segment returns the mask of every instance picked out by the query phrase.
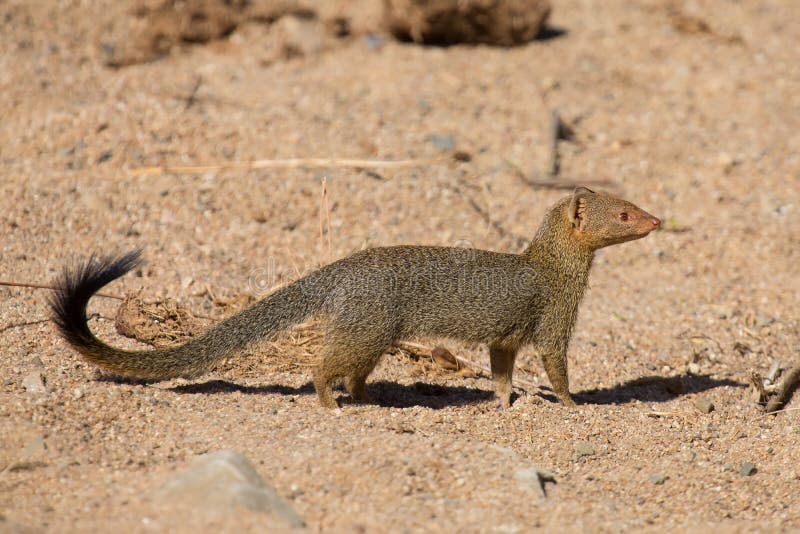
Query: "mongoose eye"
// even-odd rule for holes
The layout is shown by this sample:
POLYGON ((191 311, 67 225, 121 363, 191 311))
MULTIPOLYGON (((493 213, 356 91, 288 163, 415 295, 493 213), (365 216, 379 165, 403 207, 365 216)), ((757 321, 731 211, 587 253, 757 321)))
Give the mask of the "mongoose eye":
POLYGON ((629 217, 628 213, 624 212, 621 212, 618 216, 621 221, 628 221, 629 217))

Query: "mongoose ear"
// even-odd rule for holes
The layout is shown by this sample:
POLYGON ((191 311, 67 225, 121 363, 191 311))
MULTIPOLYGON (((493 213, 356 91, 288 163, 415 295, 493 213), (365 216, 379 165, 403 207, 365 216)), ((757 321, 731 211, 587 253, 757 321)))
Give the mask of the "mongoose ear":
POLYGON ((585 196, 586 193, 594 194, 591 190, 583 187, 577 187, 571 199, 568 210, 568 218, 570 223, 581 232, 585 229, 586 208, 588 199, 585 196))

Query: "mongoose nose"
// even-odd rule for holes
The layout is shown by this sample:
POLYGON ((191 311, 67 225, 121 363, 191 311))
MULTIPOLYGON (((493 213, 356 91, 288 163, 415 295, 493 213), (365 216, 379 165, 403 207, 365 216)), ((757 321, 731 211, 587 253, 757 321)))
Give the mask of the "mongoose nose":
POLYGON ((656 229, 660 227, 661 223, 660 219, 653 217, 650 222, 652 223, 654 229, 656 229))

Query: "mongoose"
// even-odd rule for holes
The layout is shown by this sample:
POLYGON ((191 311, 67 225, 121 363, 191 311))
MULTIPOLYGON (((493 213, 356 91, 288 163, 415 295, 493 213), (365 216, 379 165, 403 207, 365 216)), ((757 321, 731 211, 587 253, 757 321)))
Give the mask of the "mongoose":
POLYGON ((328 265, 284 287, 180 346, 155 350, 129 351, 115 348, 94 337, 87 324, 86 307, 91 296, 102 287, 135 268, 141 261, 140 250, 117 257, 92 258, 61 273, 51 305, 55 323, 66 341, 92 363, 123 376, 156 379, 198 376, 226 355, 319 313, 328 319, 322 357, 312 376, 321 405, 330 408, 338 406, 330 388, 340 378, 354 401, 368 400, 364 383, 384 352, 396 341, 432 336, 486 343, 490 351, 490 365, 497 397, 503 407, 510 407, 514 361, 519 348, 531 344, 539 353, 556 396, 566 405, 574 406, 568 387, 567 349, 596 249, 641 238, 660 226, 660 220, 629 202, 581 187, 552 206, 529 246, 520 255, 472 249, 425 246, 400 246, 366 249, 328 265))

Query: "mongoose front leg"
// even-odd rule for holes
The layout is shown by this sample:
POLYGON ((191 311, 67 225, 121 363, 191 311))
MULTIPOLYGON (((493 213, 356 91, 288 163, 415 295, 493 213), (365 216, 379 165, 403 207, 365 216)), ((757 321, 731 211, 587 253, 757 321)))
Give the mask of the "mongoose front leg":
POLYGON ((490 348, 490 362, 492 375, 495 385, 495 394, 503 408, 509 408, 511 404, 512 378, 516 354, 517 350, 494 346, 490 348))
POLYGON ((542 352, 542 358, 544 367, 556 395, 566 407, 574 407, 575 403, 570 394, 569 388, 566 351, 555 351, 553 352, 542 352))
POLYGON ((333 322, 329 326, 325 341, 322 359, 315 370, 314 382, 321 404, 328 408, 335 408, 339 406, 332 393, 332 384, 338 379, 343 378, 345 387, 354 401, 361 402, 370 400, 365 389, 365 381, 379 361, 382 354, 391 344, 391 339, 386 332, 379 329, 368 331, 369 337, 348 331, 348 326, 333 322))

